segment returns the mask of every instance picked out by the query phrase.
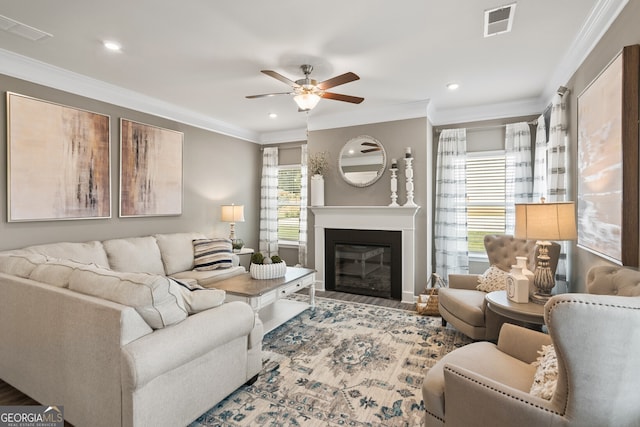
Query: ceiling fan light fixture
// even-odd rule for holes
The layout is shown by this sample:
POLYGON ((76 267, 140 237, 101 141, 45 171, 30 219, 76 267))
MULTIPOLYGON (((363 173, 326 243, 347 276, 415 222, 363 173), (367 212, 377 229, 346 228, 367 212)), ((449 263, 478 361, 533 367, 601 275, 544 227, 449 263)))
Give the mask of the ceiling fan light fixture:
POLYGON ((313 109, 317 105, 321 98, 319 95, 312 93, 303 93, 297 95, 293 98, 300 110, 305 111, 309 111, 313 109))

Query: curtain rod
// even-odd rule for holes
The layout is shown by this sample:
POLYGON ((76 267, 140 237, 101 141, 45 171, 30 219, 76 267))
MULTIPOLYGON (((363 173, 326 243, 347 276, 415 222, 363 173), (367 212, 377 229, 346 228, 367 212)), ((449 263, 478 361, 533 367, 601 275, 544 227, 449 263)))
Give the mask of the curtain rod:
MULTIPOLYGON (((464 127, 464 129, 469 130, 477 130, 490 129, 506 127, 509 124, 514 124, 516 123, 509 123, 507 124, 491 125, 482 126, 468 127, 464 127)), ((536 126, 538 123, 537 119, 534 120, 526 122, 529 125, 536 126)), ((440 133, 445 128, 436 128, 435 132, 440 133)), ((462 127, 460 128, 456 128, 458 129, 462 129, 462 127)))

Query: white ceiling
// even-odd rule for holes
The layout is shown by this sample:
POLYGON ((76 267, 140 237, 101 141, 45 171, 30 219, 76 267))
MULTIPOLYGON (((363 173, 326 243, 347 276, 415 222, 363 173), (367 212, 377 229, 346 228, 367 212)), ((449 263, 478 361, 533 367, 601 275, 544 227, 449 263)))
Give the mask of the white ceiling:
POLYGON ((628 0, 518 0, 511 33, 483 38, 483 11, 507 4, 512 0, 326 0, 312 4, 291 0, 260 1, 256 0, 115 0, 109 1, 87 0, 0 0, 0 14, 53 35, 38 42, 0 30, 0 73, 21 78, 260 143, 304 138, 304 128, 315 129, 417 117, 428 115, 434 125, 537 113, 542 111, 559 85, 565 83, 628 0), (366 98, 358 105, 323 99, 308 115, 299 112, 290 95, 249 100, 246 95, 288 91, 288 86, 259 72, 263 69, 272 69, 294 80, 303 77, 298 67, 305 62, 316 67, 312 76, 320 81, 352 70, 362 79, 334 88, 330 91, 366 98), (124 47, 120 53, 107 52, 101 45, 105 39, 117 40, 124 47), (451 81, 461 85, 454 93, 444 86, 451 81), (270 111, 279 114, 275 120, 268 117, 270 111))

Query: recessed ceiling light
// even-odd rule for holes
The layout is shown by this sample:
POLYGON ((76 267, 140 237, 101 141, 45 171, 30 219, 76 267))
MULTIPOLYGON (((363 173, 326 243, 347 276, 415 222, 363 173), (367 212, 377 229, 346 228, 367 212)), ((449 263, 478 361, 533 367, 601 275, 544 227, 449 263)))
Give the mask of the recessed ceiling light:
POLYGON ((445 86, 450 90, 455 90, 459 88, 459 84, 457 83, 449 83, 445 86))
POLYGON ((113 51, 120 51, 122 47, 121 46, 120 44, 114 41, 104 41, 103 44, 106 49, 113 51))
POLYGON ((278 117, 278 115, 277 114, 272 112, 273 113, 269 113, 269 118, 274 119, 278 117))

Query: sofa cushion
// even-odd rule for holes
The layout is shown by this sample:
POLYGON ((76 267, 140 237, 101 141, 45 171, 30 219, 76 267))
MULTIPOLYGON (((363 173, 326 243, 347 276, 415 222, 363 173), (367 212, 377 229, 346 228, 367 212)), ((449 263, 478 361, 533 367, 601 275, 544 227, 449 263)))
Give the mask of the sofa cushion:
POLYGON ((556 389, 558 376, 558 366, 554 345, 543 345, 542 350, 538 352, 540 356, 531 364, 536 367, 535 375, 530 389, 530 393, 535 396, 540 397, 547 400, 551 400, 556 389))
POLYGON ((170 234, 156 234, 155 237, 161 253, 162 262, 163 262, 166 275, 171 275, 178 272, 194 269, 194 255, 193 240, 207 238, 202 233, 172 233, 170 234))
POLYGON ((224 303, 226 295, 226 291, 212 288, 205 288, 199 285, 196 280, 177 280, 173 279, 178 285, 186 308, 189 314, 194 314, 204 310, 210 309, 218 306, 224 303))
POLYGON ((74 270, 69 279, 69 289, 133 307, 153 329, 159 329, 180 322, 188 316, 177 285, 167 277, 144 273, 119 272, 88 265, 74 270))
POLYGON ((455 313, 457 318, 470 325, 480 327, 485 327, 485 317, 484 308, 486 292, 463 289, 447 288, 440 288, 439 293, 439 303, 450 313, 455 313))
POLYGON ((51 259, 43 263, 36 266, 29 276, 30 279, 58 287, 65 288, 69 288, 69 280, 73 271, 79 268, 86 267, 87 265, 64 259, 51 259))
POLYGON ((105 240, 103 243, 112 270, 123 272, 141 272, 159 275, 165 275, 164 267, 158 245, 155 238, 151 236, 105 240))
POLYGON ((0 272, 17 276, 24 278, 28 278, 32 271, 40 264, 46 261, 46 257, 43 255, 32 253, 14 253, 10 254, 0 254, 0 272))
POLYGON ((492 265, 485 272, 483 275, 479 276, 477 290, 487 292, 502 290, 506 290, 506 279, 509 273, 501 269, 494 265, 492 265))
POLYGON ((232 266, 233 262, 232 241, 226 238, 214 238, 212 239, 197 239, 193 240, 194 256, 194 269, 201 271, 214 270, 220 268, 228 268, 232 266))
POLYGON ((24 249, 27 251, 44 255, 51 258, 71 260, 83 264, 96 264, 106 268, 110 267, 106 252, 101 242, 97 241, 84 242, 86 243, 64 242, 31 246, 24 249))

